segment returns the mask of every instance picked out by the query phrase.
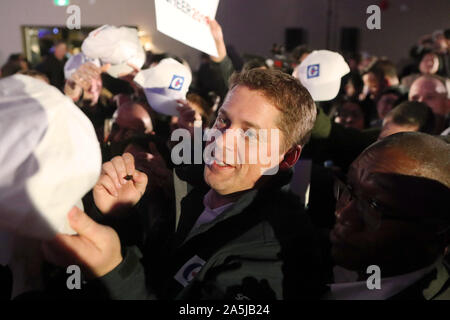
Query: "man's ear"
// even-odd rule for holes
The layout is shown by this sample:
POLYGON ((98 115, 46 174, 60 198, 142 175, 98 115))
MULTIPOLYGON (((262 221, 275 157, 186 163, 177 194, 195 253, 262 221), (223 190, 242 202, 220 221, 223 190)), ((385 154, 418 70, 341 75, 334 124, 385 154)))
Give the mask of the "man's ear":
POLYGON ((300 145, 296 145, 287 151, 282 162, 280 164, 280 169, 288 169, 294 166, 295 164, 298 160, 301 154, 302 148, 300 145))

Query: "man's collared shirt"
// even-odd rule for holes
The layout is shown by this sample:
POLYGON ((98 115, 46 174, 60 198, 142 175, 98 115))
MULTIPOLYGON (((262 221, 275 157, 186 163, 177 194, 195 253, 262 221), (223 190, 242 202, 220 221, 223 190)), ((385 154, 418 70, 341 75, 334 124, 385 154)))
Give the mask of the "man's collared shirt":
POLYGON ((204 196, 203 203, 205 208, 204 210, 197 220, 192 230, 193 230, 197 229, 200 225, 211 222, 212 221, 221 214, 227 209, 231 207, 234 203, 235 202, 228 203, 222 206, 218 207, 214 209, 211 208, 209 198, 209 192, 204 196))
POLYGON ((419 280, 436 267, 436 263, 419 270, 407 274, 386 278, 381 278, 380 282, 381 284, 381 289, 368 289, 367 282, 365 281, 360 281, 337 283, 329 284, 330 291, 322 298, 326 300, 385 300, 390 298, 401 292, 419 280))

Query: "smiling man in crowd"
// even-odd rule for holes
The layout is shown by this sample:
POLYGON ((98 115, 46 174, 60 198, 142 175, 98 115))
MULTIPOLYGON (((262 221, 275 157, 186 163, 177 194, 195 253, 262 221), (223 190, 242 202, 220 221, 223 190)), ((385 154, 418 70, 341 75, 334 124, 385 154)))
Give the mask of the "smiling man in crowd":
MULTIPOLYGON (((279 148, 269 157, 275 157, 279 170, 275 175, 264 175, 267 165, 230 162, 214 153, 215 161, 205 166, 204 178, 208 188, 194 188, 181 202, 181 217, 176 232, 169 236, 163 250, 148 247, 142 251, 143 257, 132 248, 122 248, 112 228, 97 224, 81 211, 73 212, 69 219, 79 236, 58 236, 55 241, 47 246, 48 250, 59 250, 61 256, 76 256, 75 262, 82 265, 107 288, 110 298, 119 299, 164 298, 227 299, 261 299, 318 298, 323 294, 324 286, 321 252, 316 234, 303 210, 299 199, 282 188, 290 182, 290 169, 298 159, 315 121, 316 107, 310 95, 297 79, 278 71, 268 70, 251 70, 234 75, 230 82, 230 89, 214 126, 225 137, 240 129, 245 133, 249 129, 279 129, 279 148)), ((103 165, 103 173, 94 189, 94 198, 97 207, 105 216, 119 206, 137 210, 147 183, 146 175, 136 170, 133 157, 128 153, 103 165), (126 175, 133 179, 125 180, 126 175)), ((261 137, 246 134, 238 137, 247 141, 261 137)), ((235 143, 225 148, 241 152, 235 143)), ((247 147, 244 152, 249 160, 247 147)))

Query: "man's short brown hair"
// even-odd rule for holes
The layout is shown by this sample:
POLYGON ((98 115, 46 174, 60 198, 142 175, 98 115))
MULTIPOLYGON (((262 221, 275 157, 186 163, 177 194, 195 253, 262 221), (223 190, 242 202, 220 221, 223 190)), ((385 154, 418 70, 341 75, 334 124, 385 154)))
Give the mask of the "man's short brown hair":
POLYGON ((383 58, 384 59, 379 59, 379 60, 375 62, 374 67, 378 68, 383 72, 384 76, 390 78, 394 78, 398 77, 397 71, 394 63, 391 61, 387 59, 383 58))
POLYGON ((286 151, 294 145, 305 145, 308 141, 316 119, 317 111, 316 106, 311 96, 305 87, 301 84, 299 80, 289 75, 277 70, 271 70, 251 69, 251 70, 234 73, 229 80, 230 91, 237 86, 245 86, 252 90, 258 90, 281 112, 281 116, 277 119, 276 124, 283 133, 285 137, 284 146, 286 151))

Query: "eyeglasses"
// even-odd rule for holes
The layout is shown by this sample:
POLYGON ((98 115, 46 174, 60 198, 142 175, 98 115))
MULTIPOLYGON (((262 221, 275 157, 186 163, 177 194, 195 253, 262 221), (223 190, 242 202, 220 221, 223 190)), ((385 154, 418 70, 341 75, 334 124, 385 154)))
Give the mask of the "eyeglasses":
POLYGON ((438 234, 442 234, 446 232, 450 229, 449 221, 435 218, 419 217, 412 217, 400 216, 392 214, 395 211, 398 215, 398 210, 390 207, 373 198, 367 198, 365 199, 356 195, 353 189, 350 185, 345 183, 337 177, 335 177, 334 190, 334 194, 337 201, 336 204, 336 212, 340 211, 348 205, 351 201, 355 201, 355 205, 358 212, 359 212, 364 223, 370 231, 376 231, 380 226, 382 220, 393 220, 405 222, 422 223, 420 224, 447 225, 444 229, 436 233, 438 234))
POLYGON ((362 215, 362 219, 365 225, 371 230, 377 230, 381 223, 381 206, 377 200, 371 199, 363 199, 355 195, 353 189, 350 185, 346 184, 341 180, 335 176, 334 189, 334 195, 336 199, 336 212, 338 212, 345 208, 351 201, 355 201, 355 205, 358 212, 362 215))

